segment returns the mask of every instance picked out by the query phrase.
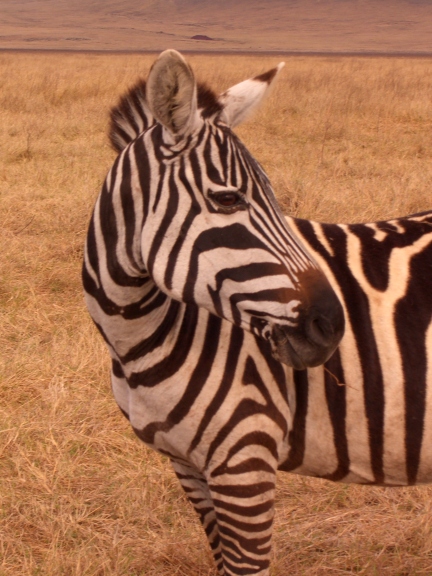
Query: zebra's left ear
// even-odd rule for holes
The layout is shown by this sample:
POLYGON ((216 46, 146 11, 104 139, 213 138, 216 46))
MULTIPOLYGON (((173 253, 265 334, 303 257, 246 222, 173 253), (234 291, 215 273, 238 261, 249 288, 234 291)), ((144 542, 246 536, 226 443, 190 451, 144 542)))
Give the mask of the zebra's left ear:
POLYGON ((146 86, 146 98, 149 106, 155 118, 175 136, 182 136, 193 130, 196 126, 198 117, 197 110, 197 91, 196 82, 192 70, 180 53, 174 50, 166 50, 159 57, 153 65, 150 71, 146 86))
POLYGON ((220 118, 229 126, 233 128, 242 122, 259 106, 263 99, 268 94, 270 86, 286 63, 280 62, 277 67, 272 69, 265 73, 235 85, 219 96, 219 101, 223 107, 220 118))

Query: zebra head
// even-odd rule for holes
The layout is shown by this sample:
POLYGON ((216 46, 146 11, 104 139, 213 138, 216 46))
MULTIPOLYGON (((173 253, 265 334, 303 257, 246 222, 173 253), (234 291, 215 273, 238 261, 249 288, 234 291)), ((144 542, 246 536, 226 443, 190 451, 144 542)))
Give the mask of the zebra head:
POLYGON ((232 131, 260 103, 284 63, 264 74, 237 84, 218 97, 206 87, 197 85, 191 68, 178 52, 167 49, 153 64, 146 83, 141 81, 112 112, 111 139, 115 148, 123 151, 118 161, 126 173, 132 192, 134 208, 142 207, 142 218, 128 224, 140 230, 140 258, 147 274, 161 291, 174 300, 196 305, 270 341, 274 355, 283 362, 299 369, 323 363, 334 351, 343 333, 344 321, 341 305, 324 275, 290 229, 277 204, 269 181, 262 168, 232 131))

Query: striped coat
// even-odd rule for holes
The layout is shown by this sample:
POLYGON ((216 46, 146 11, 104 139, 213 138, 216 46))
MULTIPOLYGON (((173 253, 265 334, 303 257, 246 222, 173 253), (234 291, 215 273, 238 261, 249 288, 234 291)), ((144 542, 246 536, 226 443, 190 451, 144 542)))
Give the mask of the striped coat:
MULTIPOLYGON (((120 155, 106 182, 90 225, 83 275, 89 309, 107 343, 113 360, 112 382, 115 399, 141 439, 170 458, 184 490, 200 516, 221 575, 269 575, 275 475, 278 469, 340 481, 400 485, 430 481, 429 349, 431 313, 426 305, 432 278, 430 269, 432 216, 427 214, 386 222, 361 225, 326 225, 287 217, 288 236, 281 225, 275 201, 267 192, 266 177, 224 126, 221 134, 230 136, 230 145, 220 136, 216 146, 203 146, 204 172, 210 169, 213 186, 218 174, 239 173, 235 184, 217 190, 219 206, 208 196, 210 210, 204 234, 210 258, 186 257, 194 243, 186 244, 193 216, 185 209, 177 232, 170 234, 173 217, 154 220, 154 249, 141 246, 142 212, 147 213, 142 193, 150 165, 148 147, 166 155, 164 145, 154 148, 159 123, 148 107, 149 89, 141 82, 113 109, 111 139, 120 155), (257 183, 248 211, 252 218, 242 230, 229 222, 230 241, 222 243, 210 233, 214 213, 219 231, 233 209, 246 211, 237 194, 245 174, 257 183), (302 324, 302 337, 289 327, 292 297, 298 299, 284 278, 295 275, 307 300, 303 307, 312 312, 302 324), (347 329, 340 345, 324 366, 293 371, 286 363, 299 369, 326 360, 342 334, 343 324, 334 299, 318 270, 323 270, 344 308, 347 329), (221 270, 211 271, 222 248, 236 251, 223 257, 221 270), (269 255, 276 245, 278 257, 262 257, 263 238, 269 255), (143 261, 150 264, 145 275, 135 273, 143 261), (286 254, 295 255, 293 269, 286 265, 286 254), (177 262, 190 262, 177 273, 177 262), (278 302, 289 306, 281 313, 278 302), (149 278, 162 288, 156 291, 149 278), (299 275, 301 266, 310 271, 299 275)), ((242 102, 242 96, 272 83, 276 70, 235 87, 217 99, 201 88, 197 108, 215 133, 229 120, 233 126, 253 104, 242 102)), ((190 171, 184 169, 175 184, 184 183, 192 196, 198 186, 189 184, 190 171)), ((163 203, 163 184, 155 185, 154 198, 163 203)), ((166 149, 186 148, 174 139, 166 149)))
POLYGON ((298 234, 325 271, 345 308, 346 332, 337 351, 323 367, 292 373, 297 395, 289 458, 281 468, 304 474, 344 481, 388 485, 408 485, 432 482, 432 299, 432 211, 421 214, 383 222, 350 225, 322 224, 299 220, 294 223, 298 234))
POLYGON ((282 66, 235 86, 219 97, 203 86, 196 86, 191 69, 177 52, 167 51, 155 62, 145 85, 142 81, 126 95, 112 113, 111 142, 120 153, 108 175, 94 209, 87 237, 83 275, 87 306, 110 351, 112 362, 112 386, 115 399, 140 439, 169 458, 206 531, 221 575, 245 573, 267 574, 269 560, 276 468, 288 455, 287 437, 292 424, 286 364, 300 368, 320 364, 332 354, 344 331, 344 312, 328 281, 280 213, 266 174, 231 130, 258 105, 282 66))

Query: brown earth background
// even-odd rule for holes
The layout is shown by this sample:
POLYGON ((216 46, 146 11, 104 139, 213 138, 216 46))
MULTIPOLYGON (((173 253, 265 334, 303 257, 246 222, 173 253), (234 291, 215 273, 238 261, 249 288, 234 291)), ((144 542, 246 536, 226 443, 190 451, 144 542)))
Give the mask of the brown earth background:
POLYGON ((245 0, 106 0, 0 0, 0 49, 110 50, 157 51, 170 47, 185 51, 220 51, 247 52, 262 51, 303 52, 408 53, 413 54, 432 53, 432 2, 428 0, 273 0, 267 1, 245 0), (206 35, 213 40, 192 40, 195 35, 206 35))

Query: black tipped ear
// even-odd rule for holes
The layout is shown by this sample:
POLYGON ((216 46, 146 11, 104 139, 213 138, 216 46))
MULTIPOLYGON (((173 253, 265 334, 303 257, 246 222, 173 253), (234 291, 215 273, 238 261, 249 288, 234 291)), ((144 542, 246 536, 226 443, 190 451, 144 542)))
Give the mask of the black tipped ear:
POLYGON ((156 119, 174 135, 183 135, 193 130, 196 125, 197 117, 197 91, 195 79, 191 68, 180 54, 174 50, 167 50, 161 54, 152 67, 147 81, 146 94, 148 104, 156 119))
POLYGON ((261 103, 263 99, 268 93, 270 87, 284 65, 282 61, 277 67, 272 69, 265 73, 237 84, 230 88, 218 98, 223 107, 223 111, 220 118, 231 127, 235 127, 246 119, 261 103))

